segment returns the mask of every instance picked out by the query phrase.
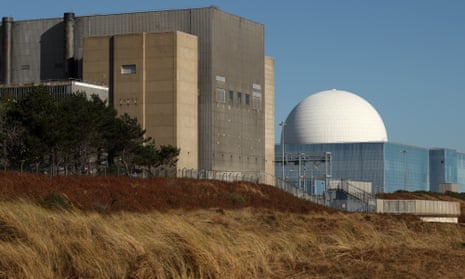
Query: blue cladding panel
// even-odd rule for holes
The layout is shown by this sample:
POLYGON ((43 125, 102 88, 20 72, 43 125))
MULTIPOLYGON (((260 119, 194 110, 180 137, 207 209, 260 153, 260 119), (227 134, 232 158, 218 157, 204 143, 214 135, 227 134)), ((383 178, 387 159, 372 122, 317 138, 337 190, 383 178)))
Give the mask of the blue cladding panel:
MULTIPOLYGON (((285 153, 303 153, 321 155, 326 152, 330 152, 332 156, 332 177, 336 179, 345 179, 369 182, 372 182, 372 191, 376 193, 381 192, 394 192, 398 190, 417 191, 429 191, 429 153, 428 149, 392 143, 346 143, 344 144, 331 144, 285 145, 285 153)), ((303 188, 307 185, 304 181, 314 179, 324 179, 325 171, 324 163, 308 163, 299 167, 299 165, 289 164, 285 165, 285 171, 286 181, 292 184, 299 185, 303 188), (301 178, 299 181, 299 173, 301 178)), ((276 164, 276 173, 278 177, 282 177, 282 171, 281 164, 276 164)), ((278 158, 281 158, 282 150, 280 145, 276 145, 275 151, 278 158)))
POLYGON ((445 182, 448 183, 457 183, 457 154, 455 150, 451 150, 445 149, 444 154, 445 152, 445 169, 444 167, 445 175, 445 182))
MULTIPOLYGON (((459 187, 459 192, 465 192, 465 154, 448 149, 429 149, 393 143, 348 143, 344 144, 320 144, 298 145, 285 145, 285 153, 308 153, 322 156, 326 152, 332 152, 332 176, 336 179, 346 179, 372 182, 373 192, 394 192, 398 190, 417 191, 427 191, 438 192, 440 183, 457 183, 459 187)), ((291 163, 285 166, 286 180, 292 184, 299 185, 303 188, 312 185, 311 181, 316 180, 324 181, 325 169, 324 163, 308 163, 300 167, 291 163), (301 177, 299 181, 299 172, 301 177)), ((280 145, 276 145, 275 150, 277 157, 281 158, 282 150, 280 145)), ((276 168, 276 173, 278 177, 282 176, 281 164, 277 163, 276 168)))
POLYGON ((431 191, 436 192, 440 191, 439 190, 439 184, 444 183, 445 181, 445 170, 444 172, 445 158, 444 149, 434 149, 429 151, 430 155, 430 187, 431 191))
MULTIPOLYGON (((326 152, 331 152, 332 158, 332 177, 336 179, 346 179, 369 182, 372 182, 372 186, 373 192, 383 192, 383 186, 384 177, 383 167, 384 163, 383 158, 383 147, 384 143, 347 143, 345 144, 321 144, 293 145, 289 144, 285 145, 285 153, 308 153, 318 155, 324 154, 326 152)), ((301 176, 317 178, 319 179, 324 178, 325 172, 325 168, 324 163, 308 163, 300 168, 300 172, 301 176)), ((286 179, 289 183, 298 184, 298 178, 299 170, 298 166, 288 164, 285 168, 286 179)), ((282 176, 281 164, 276 164, 276 173, 278 177, 282 176)), ((281 156, 282 150, 280 145, 276 145, 275 151, 277 156, 281 156)), ((301 179, 301 186, 303 184, 301 179)))
POLYGON ((454 150, 448 149, 434 149, 430 151, 430 181, 431 191, 439 192, 439 185, 442 183, 447 183, 458 184, 459 188, 459 192, 465 192, 465 154, 461 153, 458 153, 454 150))
POLYGON ((457 175, 457 182, 459 185, 459 192, 465 192, 465 154, 461 153, 457 153, 456 155, 457 175))
POLYGON ((429 153, 428 149, 393 143, 387 143, 384 145, 385 159, 385 174, 384 189, 387 193, 399 190, 414 191, 429 191, 429 153))

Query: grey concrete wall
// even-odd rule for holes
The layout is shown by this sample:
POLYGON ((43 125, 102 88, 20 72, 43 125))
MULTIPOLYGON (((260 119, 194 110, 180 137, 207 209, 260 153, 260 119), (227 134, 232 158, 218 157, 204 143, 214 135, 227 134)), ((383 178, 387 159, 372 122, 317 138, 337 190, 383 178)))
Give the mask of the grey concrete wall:
POLYGON ((65 78, 64 48, 64 25, 62 19, 45 19, 43 20, 19 21, 13 23, 12 30, 13 42, 11 78, 13 84, 39 83, 41 81, 52 80, 56 80, 65 78))
MULTIPOLYGON (((123 34, 181 31, 198 36, 198 87, 199 97, 198 101, 199 129, 199 168, 230 171, 264 171, 265 158, 264 89, 264 25, 210 7, 206 8, 107 15, 75 17, 74 26, 74 54, 77 78, 83 78, 83 50, 85 38, 95 36, 110 36, 123 34), (234 106, 230 107, 218 105, 215 99, 216 75, 227 77, 226 89, 252 95, 254 91, 262 91, 261 110, 254 110, 244 106, 234 106), (253 84, 261 85, 261 90, 253 89, 253 84)), ((12 71, 13 83, 29 83, 45 80, 66 78, 65 44, 64 23, 62 18, 13 22, 13 52, 12 71)))
POLYGON ((428 216, 460 216, 460 203, 456 202, 441 201, 433 200, 387 200, 377 199, 377 213, 400 214, 410 214, 428 216))
POLYGON ((214 95, 213 102, 213 122, 211 126, 212 148, 211 153, 214 170, 233 170, 264 171, 265 147, 264 97, 265 93, 264 70, 264 26, 239 17, 215 10, 213 17, 212 56, 212 71, 216 89, 225 89, 226 101, 222 102, 214 95), (262 94, 260 109, 252 107, 252 98, 254 92, 262 94), (237 103, 237 95, 240 91, 242 95, 242 104, 237 103), (231 103, 229 99, 229 91, 233 91, 233 99, 231 103), (250 102, 245 104, 247 94, 250 102))

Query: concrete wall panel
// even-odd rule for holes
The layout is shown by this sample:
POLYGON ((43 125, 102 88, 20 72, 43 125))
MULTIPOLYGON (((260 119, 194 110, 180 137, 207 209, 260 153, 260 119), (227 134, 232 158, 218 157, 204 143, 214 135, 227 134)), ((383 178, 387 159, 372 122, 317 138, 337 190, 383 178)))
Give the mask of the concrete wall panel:
POLYGON ((275 96, 274 73, 274 59, 270 57, 265 57, 265 88, 264 101, 265 123, 265 133, 264 137, 265 149, 265 173, 270 176, 275 176, 275 168, 274 164, 275 156, 274 150, 275 140, 275 131, 274 102, 275 96))
MULTIPOLYGON (((226 76, 232 91, 252 94, 252 84, 260 84, 264 89, 264 29, 263 25, 223 12, 213 7, 207 8, 122 14, 76 17, 74 27, 74 48, 78 77, 85 77, 100 84, 107 83, 115 85, 125 82, 139 83, 140 92, 138 96, 131 88, 117 87, 109 94, 115 98, 115 106, 118 110, 118 99, 137 98, 141 102, 152 101, 150 94, 165 94, 169 91, 194 92, 198 94, 197 107, 199 146, 199 167, 207 169, 220 169, 228 171, 263 171, 265 159, 264 135, 265 127, 263 110, 252 112, 250 108, 237 106, 223 107, 215 107, 215 75, 226 76), (105 62, 99 63, 96 56, 92 65, 83 60, 85 50, 84 37, 114 36, 116 45, 107 47, 114 49, 114 57, 109 57, 113 71, 104 72, 105 62), (155 40, 149 39, 150 33, 159 32, 175 33, 179 31, 195 35, 197 42, 178 47, 175 56, 171 44, 176 41, 172 35, 164 35, 155 40), (184 67, 181 75, 178 69, 172 73, 176 78, 184 82, 171 87, 162 83, 170 78, 171 69, 167 64, 172 57, 181 64, 191 65, 197 63, 197 68, 184 67), (137 65, 137 73, 130 77, 121 77, 120 65, 133 62, 137 65), (213 145, 217 133, 221 134, 234 135, 234 140, 223 140, 227 145, 213 145), (216 113, 224 109, 234 115, 225 120, 233 122, 224 123, 215 117, 216 113), (213 159, 214 152, 235 155, 217 164, 213 159), (150 61, 156 57, 164 59, 164 68, 153 67, 150 61), (155 91, 155 84, 145 82, 148 80, 162 82, 160 91, 155 91), (117 42, 118 35, 133 36, 131 40, 117 42), (138 48, 145 37, 144 51, 131 51, 132 47, 138 48), (86 69, 92 67, 102 69, 100 73, 86 69), (197 79, 197 84, 191 87, 193 79, 197 79), (140 69, 144 69, 145 75, 139 75, 140 69), (145 32, 147 37, 130 34, 141 34, 145 32), (251 164, 250 160, 256 160, 258 165, 251 164), (158 51, 147 51, 154 48, 158 51), (249 157, 249 163, 244 158, 249 157), (239 150, 239 154, 233 153, 239 150)), ((13 37, 22 39, 13 42, 18 55, 13 59, 14 81, 19 83, 64 77, 64 39, 63 18, 24 22, 13 25, 13 37), (27 62, 30 70, 21 70, 21 66, 27 62)), ((139 120, 144 114, 144 106, 132 106, 128 110, 137 114, 139 120)), ((187 103, 194 99, 190 97, 180 103, 187 103)), ((142 125, 149 125, 148 120, 142 119, 142 125)), ((88 45, 88 49, 99 47, 88 45)), ((192 39, 186 37, 186 42, 192 39)))

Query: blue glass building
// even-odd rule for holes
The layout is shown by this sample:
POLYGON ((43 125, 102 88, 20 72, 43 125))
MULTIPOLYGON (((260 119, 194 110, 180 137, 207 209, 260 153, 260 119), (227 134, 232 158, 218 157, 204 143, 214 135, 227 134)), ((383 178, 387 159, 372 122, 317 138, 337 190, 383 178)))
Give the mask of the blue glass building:
POLYGON ((436 192, 441 191, 440 186, 442 184, 457 184, 459 192, 465 192, 465 154, 456 152, 455 150, 447 149, 442 149, 436 148, 430 150, 430 170, 431 174, 430 179, 430 187, 431 191, 436 192))
MULTIPOLYGON (((465 154, 449 149, 439 148, 431 149, 389 142, 383 120, 376 110, 363 98, 347 91, 333 89, 319 92, 308 97, 295 106, 285 121, 281 122, 281 145, 275 145, 276 176, 312 194, 319 194, 324 189, 346 191, 335 184, 339 180, 339 185, 356 184, 372 193, 388 193, 400 190, 411 191, 430 191, 437 192, 450 190, 465 192, 465 154), (330 163, 328 167, 328 160, 320 160, 330 153, 330 163), (321 187, 323 181, 327 186, 321 187)), ((359 190, 353 190, 351 195, 359 190)))
MULTIPOLYGON (((284 149, 285 156, 284 175, 286 182, 300 187, 308 192, 317 193, 321 187, 315 186, 325 180, 327 168, 322 161, 297 162, 296 160, 288 161, 292 154, 295 158, 298 154, 307 155, 322 156, 326 153, 331 153, 331 178, 337 180, 349 180, 367 182, 372 182, 372 193, 391 193, 399 190, 412 191, 425 191, 440 192, 439 185, 445 183, 458 184, 458 192, 465 192, 465 154, 448 149, 430 149, 396 143, 384 142, 366 142, 360 143, 303 144, 285 144, 284 149)), ((279 143, 275 146, 276 162, 276 168, 275 172, 279 178, 283 178, 282 158, 283 148, 279 143)))

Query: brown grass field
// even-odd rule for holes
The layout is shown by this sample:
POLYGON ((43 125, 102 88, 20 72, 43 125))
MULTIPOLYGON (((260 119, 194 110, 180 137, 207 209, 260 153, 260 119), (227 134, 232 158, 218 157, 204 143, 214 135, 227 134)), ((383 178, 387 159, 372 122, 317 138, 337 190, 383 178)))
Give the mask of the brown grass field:
POLYGON ((465 266, 465 227, 461 224, 422 223, 416 217, 336 212, 296 198, 270 186, 245 183, 231 183, 201 180, 169 179, 151 179, 143 180, 120 177, 49 177, 23 173, 0 172, 0 278, 463 278, 465 266))

